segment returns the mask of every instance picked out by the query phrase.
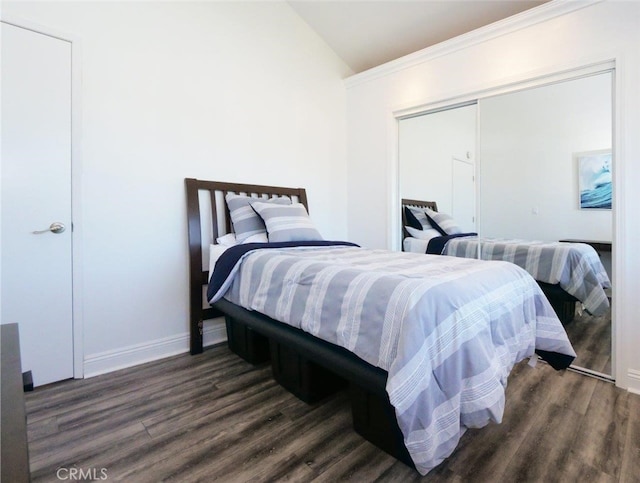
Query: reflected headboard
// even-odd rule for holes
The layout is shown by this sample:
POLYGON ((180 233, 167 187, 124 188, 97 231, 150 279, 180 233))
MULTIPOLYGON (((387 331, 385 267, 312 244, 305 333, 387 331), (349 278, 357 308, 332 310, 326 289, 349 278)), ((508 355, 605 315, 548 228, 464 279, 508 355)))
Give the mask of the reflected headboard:
POLYGON ((438 211, 437 207, 437 203, 434 201, 427 201, 407 199, 402 199, 401 202, 402 236, 402 240, 409 235, 405 228, 407 225, 407 221, 405 211, 405 206, 415 207, 420 208, 428 208, 434 211, 438 211))
POLYGON ((209 181, 186 178, 188 238, 189 249, 190 349, 192 355, 203 351, 203 321, 224 315, 215 309, 204 306, 206 299, 205 293, 209 277, 209 244, 216 244, 216 238, 233 231, 228 208, 225 199, 227 193, 245 194, 257 198, 268 198, 287 195, 295 202, 303 204, 308 211, 306 192, 304 188, 292 188, 209 181))

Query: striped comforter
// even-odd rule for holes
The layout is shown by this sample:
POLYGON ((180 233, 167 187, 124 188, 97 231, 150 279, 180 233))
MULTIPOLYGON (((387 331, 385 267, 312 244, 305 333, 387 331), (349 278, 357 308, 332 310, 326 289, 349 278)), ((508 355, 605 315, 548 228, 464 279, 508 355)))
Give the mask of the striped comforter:
MULTIPOLYGON (((498 260, 511 262, 523 268, 537 280, 551 284, 558 284, 564 290, 578 299, 590 314, 599 316, 605 314, 609 307, 609 301, 604 289, 612 286, 596 251, 588 244, 481 238, 481 259, 486 260, 498 260)), ((442 254, 451 256, 476 258, 477 254, 479 239, 475 237, 453 239, 448 241, 442 254)))
POLYGON ((501 422, 508 374, 516 362, 534 355, 534 349, 541 349, 576 357, 562 326, 538 285, 525 271, 511 263, 479 261, 470 259, 335 246, 259 249, 249 252, 240 258, 228 279, 210 298, 212 303, 223 296, 231 302, 301 329, 325 340, 346 348, 371 364, 388 371, 387 390, 410 454, 419 472, 425 474, 452 453, 466 428, 482 427, 492 421, 501 422))

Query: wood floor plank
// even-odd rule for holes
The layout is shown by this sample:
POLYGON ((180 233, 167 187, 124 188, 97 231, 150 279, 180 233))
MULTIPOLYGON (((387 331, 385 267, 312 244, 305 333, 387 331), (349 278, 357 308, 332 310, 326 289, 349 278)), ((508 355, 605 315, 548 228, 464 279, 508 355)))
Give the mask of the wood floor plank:
POLYGON ((231 465, 227 465, 223 470, 227 478, 238 481, 276 481, 280 480, 299 466, 307 467, 308 473, 318 473, 321 468, 313 458, 313 454, 300 455, 297 451, 301 448, 312 447, 316 441, 326 441, 341 432, 349 434, 351 426, 350 410, 337 400, 333 406, 318 406, 315 413, 309 413, 307 417, 292 421, 286 426, 279 426, 274 435, 268 435, 256 446, 250 449, 251 454, 242 461, 238 461, 231 465))
POLYGON ((31 471, 43 473, 48 469, 47 475, 53 475, 58 466, 70 466, 87 454, 99 454, 114 441, 123 441, 139 437, 148 440, 148 435, 143 425, 139 421, 110 432, 101 432, 95 433, 89 430, 78 439, 72 438, 62 441, 61 438, 56 438, 57 445, 53 445, 32 451, 30 446, 30 463, 31 471))
POLYGON ((573 450, 575 455, 586 461, 595 468, 614 477, 619 477, 627 434, 629 418, 629 393, 622 391, 611 384, 599 381, 597 391, 598 397, 592 397, 587 411, 578 429, 576 441, 573 450))
POLYGON ((254 381, 242 391, 228 391, 217 393, 211 391, 197 398, 180 403, 174 407, 166 405, 164 410, 155 415, 144 418, 142 421, 150 435, 154 437, 167 432, 186 429, 199 425, 201 421, 223 408, 233 407, 239 403, 246 402, 261 404, 272 396, 272 390, 278 386, 273 380, 260 373, 260 378, 254 381))
POLYGON ((27 429, 29 441, 34 441, 40 438, 50 436, 55 434, 59 431, 58 418, 57 416, 52 416, 45 419, 41 419, 31 422, 27 429))
POLYGON ((427 481, 430 483, 435 483, 438 481, 443 481, 453 483, 459 483, 463 482, 462 478, 455 474, 445 465, 441 465, 433 470, 425 477, 422 476, 412 468, 399 461, 395 461, 388 469, 379 475, 379 477, 372 481, 375 483, 399 482, 406 483, 415 483, 423 481, 427 481))
MULTIPOLYGON (((554 380, 550 381, 551 383, 547 389, 551 393, 550 398, 550 402, 558 405, 566 409, 570 409, 582 415, 586 414, 590 402, 595 390, 601 382, 594 378, 585 377, 584 375, 571 371, 566 371, 554 380)), ((553 370, 547 366, 547 372, 553 372, 553 370)))
POLYGON ((611 308, 605 316, 592 316, 583 311, 581 315, 577 313, 573 321, 565 326, 566 331, 577 355, 574 365, 604 373, 605 374, 611 374, 612 333, 611 326, 611 308))
MULTIPOLYGON (((313 434, 308 434, 305 427, 303 439, 298 438, 290 443, 290 446, 297 446, 296 453, 300 459, 312 472, 313 478, 317 478, 339 461, 345 458, 349 458, 353 450, 365 440, 352 429, 351 409, 348 403, 348 398, 346 392, 336 398, 342 403, 338 410, 341 412, 341 417, 337 420, 338 424, 329 425, 325 423, 316 427, 317 431, 313 434), (306 444, 299 444, 303 440, 306 444)), ((380 450, 378 454, 385 454, 380 450)))
POLYGON ((355 481, 373 481, 395 463, 394 459, 389 455, 380 452, 380 450, 362 438, 357 446, 350 451, 348 457, 344 457, 336 461, 323 472, 311 481, 318 482, 330 482, 350 480, 355 481))
POLYGON ((516 365, 509 379, 503 423, 468 431, 453 454, 425 477, 371 445, 353 431, 348 394, 344 391, 312 405, 304 404, 273 381, 270 366, 252 366, 220 346, 197 356, 183 355, 81 381, 69 381, 39 388, 27 395, 32 480, 37 483, 59 481, 55 473, 59 467, 106 468, 110 481, 141 482, 175 481, 182 482, 288 481, 299 482, 340 480, 394 482, 474 482, 603 481, 639 482, 640 476, 640 397, 617 389, 613 385, 570 372, 558 373, 542 363, 533 369, 525 364, 516 365))
POLYGON ((201 395, 205 397, 211 397, 212 389, 206 386, 198 390, 196 386, 193 393, 165 395, 165 399, 153 401, 145 397, 121 401, 119 398, 105 402, 98 400, 95 404, 101 408, 102 412, 96 414, 93 410, 89 411, 86 418, 79 412, 69 425, 58 421, 59 430, 57 434, 30 441, 30 449, 37 453, 41 450, 53 446, 57 448, 64 448, 69 441, 74 441, 78 443, 91 439, 95 434, 127 427, 134 422, 140 422, 149 417, 157 411, 165 408, 167 404, 172 404, 184 397, 201 395))
POLYGON ((583 417, 572 411, 551 403, 546 408, 545 413, 540 413, 528 436, 524 439, 515 453, 501 478, 502 480, 518 482, 523 481, 554 481, 559 469, 565 467, 576 438, 576 429, 580 424, 583 417))
POLYGON ((58 452, 52 457, 45 460, 41 460, 36 464, 31 463, 31 483, 58 482, 60 481, 56 473, 59 468, 74 468, 90 469, 94 468, 100 470, 105 469, 110 481, 119 481, 114 476, 114 468, 111 464, 111 459, 104 463, 105 457, 109 457, 115 454, 123 454, 131 448, 144 446, 148 443, 149 439, 148 435, 143 432, 136 432, 134 434, 118 438, 118 443, 114 444, 95 446, 91 449, 85 448, 78 448, 74 451, 62 452, 58 452))
POLYGON ((588 462, 581 458, 577 458, 572 455, 570 455, 562 468, 559 468, 555 479, 559 482, 573 481, 580 482, 609 483, 613 483, 618 481, 618 479, 591 466, 588 462))
POLYGON ((306 419, 290 420, 278 412, 277 416, 270 416, 269 425, 265 425, 251 431, 251 438, 242 440, 243 444, 231 447, 228 453, 220 456, 213 466, 210 461, 201 461, 196 464, 192 465, 180 474, 180 478, 189 480, 198 479, 211 473, 212 469, 230 479, 237 481, 247 481, 253 478, 254 474, 265 461, 272 462, 278 460, 284 446, 293 439, 299 442, 298 436, 305 430, 318 425, 330 424, 334 421, 344 421, 344 410, 342 415, 335 414, 341 408, 341 401, 331 397, 324 405, 317 405, 306 419), (311 413, 315 417, 310 417, 311 413))
POLYGON ((533 368, 523 362, 515 367, 508 381, 505 413, 501 424, 490 423, 486 428, 468 430, 454 453, 446 460, 445 464, 468 481, 488 481, 502 475, 522 441, 527 437, 550 396, 550 388, 561 382, 561 375, 545 365, 533 368))
POLYGON ((278 411, 278 406, 293 396, 275 386, 267 389, 263 394, 271 396, 263 401, 246 400, 240 401, 235 405, 228 405, 205 418, 199 418, 197 425, 191 425, 187 428, 166 433, 152 439, 147 448, 140 448, 134 453, 130 454, 124 459, 113 462, 111 466, 121 478, 131 481, 137 481, 148 477, 157 481, 167 478, 178 478, 182 481, 195 481, 195 478, 186 480, 182 477, 191 468, 203 463, 213 463, 211 474, 216 474, 215 466, 218 461, 226 462, 234 460, 233 455, 244 447, 244 441, 251 440, 262 432, 268 431, 283 417, 278 411))
POLYGON ((150 438, 146 431, 141 439, 130 437, 120 439, 117 446, 103 447, 75 447, 75 454, 62 453, 66 448, 58 448, 58 457, 67 462, 71 457, 75 464, 94 467, 109 467, 112 473, 119 471, 122 466, 126 470, 135 468, 141 464, 145 466, 152 466, 155 461, 163 459, 170 459, 176 454, 211 438, 212 434, 234 427, 233 419, 229 417, 239 412, 249 419, 255 412, 260 418, 260 413, 270 409, 276 412, 283 399, 289 399, 293 396, 283 392, 277 385, 270 385, 271 393, 263 394, 263 401, 268 401, 262 405, 256 404, 261 402, 249 399, 242 400, 243 407, 225 406, 215 414, 209 414, 207 419, 201 418, 188 427, 184 427, 173 433, 164 433, 162 438, 150 438), (283 398, 273 397, 274 393, 278 393, 283 398))
POLYGON ((640 481, 640 395, 634 394, 628 394, 629 406, 629 419, 625 443, 625 450, 622 463, 619 481, 624 483, 636 481, 640 481))
MULTIPOLYGON (((76 415, 80 410, 85 418, 92 412, 99 414, 103 412, 103 405, 113 405, 113 401, 122 400, 139 399, 142 394, 152 394, 166 386, 167 374, 156 368, 151 375, 148 370, 144 370, 135 380, 135 373, 131 374, 128 368, 124 376, 118 374, 108 383, 101 379, 95 386, 88 389, 86 380, 78 380, 66 381, 65 385, 68 389, 67 393, 60 392, 57 384, 53 389, 54 394, 43 403, 38 399, 39 404, 32 402, 32 398, 27 397, 27 411, 32 421, 49 417, 52 413, 61 418, 67 415, 76 415), (145 381, 142 390, 139 383, 141 380, 145 381), (135 398, 130 397, 135 394, 135 398)), ((180 370, 172 370, 172 380, 181 385, 191 382, 202 385, 204 381, 214 382, 224 374, 226 378, 232 373, 252 370, 249 364, 237 359, 235 360, 221 361, 221 366, 217 367, 207 363, 197 369, 192 366, 187 366, 187 372, 180 370)))

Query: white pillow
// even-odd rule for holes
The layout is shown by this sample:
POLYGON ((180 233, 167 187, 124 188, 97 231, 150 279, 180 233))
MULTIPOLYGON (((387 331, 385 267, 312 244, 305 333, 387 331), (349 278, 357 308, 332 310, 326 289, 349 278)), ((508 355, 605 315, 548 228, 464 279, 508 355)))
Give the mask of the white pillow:
MULTIPOLYGON (((217 244, 210 244, 209 251, 209 279, 210 279, 217 261, 220 256, 229 248, 238 244, 233 233, 230 233, 216 239, 217 244)), ((268 243, 266 233, 262 233, 260 234, 253 235, 246 239, 243 243, 268 243)))
MULTIPOLYGON (((216 243, 223 246, 228 247, 234 246, 239 244, 234 233, 230 233, 220 237, 216 238, 216 243)), ((250 236, 242 241, 242 244, 249 243, 267 243, 268 241, 267 237, 266 233, 258 233, 250 236)))
POLYGON ((422 230, 418 230, 414 228, 409 226, 405 226, 406 229, 410 236, 414 238, 428 241, 436 237, 441 236, 440 232, 433 228, 426 229, 422 230))
POLYGON ((214 270, 215 264, 218 259, 229 247, 224 245, 218 244, 211 244, 209 248, 209 280, 210 280, 214 270))
POLYGON ((322 240, 323 238, 313 224, 308 215, 304 205, 297 203, 289 205, 277 205, 257 201, 250 204, 265 223, 269 242, 303 241, 316 240, 322 240))
POLYGON ((236 237, 234 233, 229 233, 227 234, 226 234, 221 237, 216 238, 216 243, 220 245, 222 245, 228 247, 236 245, 238 242, 237 243, 236 237))

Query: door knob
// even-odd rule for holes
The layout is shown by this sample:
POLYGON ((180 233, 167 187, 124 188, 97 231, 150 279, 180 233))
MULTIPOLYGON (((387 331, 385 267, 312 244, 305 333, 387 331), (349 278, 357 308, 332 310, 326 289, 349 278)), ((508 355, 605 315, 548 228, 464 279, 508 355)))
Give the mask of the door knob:
POLYGON ((45 233, 50 232, 57 234, 64 232, 66 228, 64 224, 60 222, 53 222, 47 229, 43 230, 34 231, 33 234, 41 234, 45 233))

